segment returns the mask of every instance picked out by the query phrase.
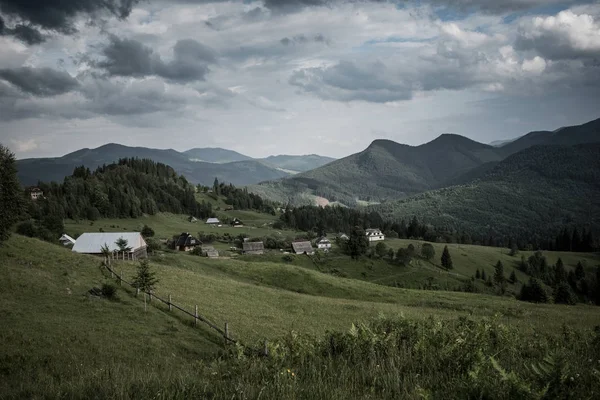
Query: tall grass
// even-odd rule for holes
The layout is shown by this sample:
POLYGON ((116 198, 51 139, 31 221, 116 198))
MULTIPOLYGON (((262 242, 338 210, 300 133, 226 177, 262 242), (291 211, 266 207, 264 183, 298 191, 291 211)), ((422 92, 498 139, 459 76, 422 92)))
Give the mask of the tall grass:
POLYGON ((12 393, 10 397, 91 398, 148 398, 267 399, 424 399, 512 399, 597 398, 600 393, 600 326, 595 332, 577 331, 565 327, 561 332, 526 338, 518 329, 504 325, 496 318, 475 321, 467 318, 450 320, 430 319, 419 321, 380 318, 367 324, 353 325, 349 332, 331 332, 319 338, 290 334, 269 344, 269 356, 265 357, 261 351, 234 347, 214 360, 191 363, 176 372, 155 367, 151 369, 144 366, 146 360, 140 359, 140 367, 114 365, 93 373, 83 371, 79 379, 66 381, 60 379, 31 381, 31 386, 12 393))

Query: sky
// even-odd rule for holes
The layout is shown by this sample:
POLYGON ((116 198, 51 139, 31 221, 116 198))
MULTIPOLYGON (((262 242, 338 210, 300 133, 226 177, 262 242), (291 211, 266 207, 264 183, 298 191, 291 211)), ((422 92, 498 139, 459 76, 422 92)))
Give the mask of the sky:
POLYGON ((428 142, 443 133, 456 133, 484 143, 516 137, 534 130, 553 130, 563 126, 580 124, 600 117, 600 4, 596 1, 550 0, 423 0, 416 1, 308 0, 223 1, 215 0, 0 0, 0 143, 10 148, 18 158, 59 156, 86 147, 93 148, 112 142, 126 145, 185 150, 196 147, 224 147, 255 157, 277 154, 320 154, 339 158, 365 149, 373 140, 383 138, 412 145, 428 142))

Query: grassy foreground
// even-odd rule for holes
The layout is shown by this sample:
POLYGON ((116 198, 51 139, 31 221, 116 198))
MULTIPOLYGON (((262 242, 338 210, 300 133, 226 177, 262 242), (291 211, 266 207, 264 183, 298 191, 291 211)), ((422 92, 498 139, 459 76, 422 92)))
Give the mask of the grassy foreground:
MULTIPOLYGON (((200 312, 221 327, 227 321, 233 336, 254 349, 267 338, 271 356, 266 358, 240 348, 223 349, 222 339, 203 326, 193 327, 189 319, 153 305, 144 313, 143 301, 121 287, 115 301, 89 295, 88 290, 112 279, 100 269, 98 258, 78 255, 57 246, 15 235, 0 248, 0 273, 4 278, 0 298, 0 398, 308 398, 333 399, 362 398, 544 398, 593 398, 599 396, 600 343, 592 328, 599 324, 597 307, 585 306, 536 305, 494 296, 401 289, 325 274, 296 265, 240 259, 213 260, 181 254, 166 254, 151 263, 160 280, 156 294, 166 297, 172 293, 173 301, 191 311, 198 304, 200 312)), ((135 264, 122 263, 116 266, 127 277, 133 276, 135 264)))

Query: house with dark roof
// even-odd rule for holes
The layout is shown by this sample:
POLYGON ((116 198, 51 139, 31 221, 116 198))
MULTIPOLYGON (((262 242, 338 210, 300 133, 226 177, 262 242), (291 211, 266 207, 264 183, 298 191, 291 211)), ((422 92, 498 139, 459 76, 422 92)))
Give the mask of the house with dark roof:
POLYGON ((259 255, 264 254, 264 244, 261 240, 261 242, 249 242, 247 241, 242 244, 243 249, 241 253, 246 254, 259 255))
POLYGON ((202 245, 201 241, 194 237, 189 233, 182 233, 179 237, 174 243, 174 249, 180 251, 192 251, 196 247, 202 245))
POLYGON ((243 222, 239 219, 238 218, 234 218, 231 222, 231 226, 234 227, 242 227, 244 226, 243 222))
POLYGON ((309 241, 297 241, 299 242, 294 242, 292 243, 292 247, 295 253, 298 254, 306 254, 310 255, 314 254, 314 249, 309 241))

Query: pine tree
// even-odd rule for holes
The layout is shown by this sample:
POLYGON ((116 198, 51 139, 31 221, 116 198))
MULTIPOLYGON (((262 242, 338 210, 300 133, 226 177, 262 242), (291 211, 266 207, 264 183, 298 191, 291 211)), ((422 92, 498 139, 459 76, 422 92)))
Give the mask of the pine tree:
POLYGON ((576 298, 571 289, 569 285, 565 281, 558 284, 553 293, 554 301, 557 304, 563 304, 572 305, 576 304, 576 298))
POLYGON ((479 269, 476 270, 475 278, 479 280, 481 278, 481 274, 479 269))
POLYGON ((21 188, 17 176, 17 172, 15 156, 5 147, 0 144, 0 244, 5 240, 9 238, 12 226, 18 219, 24 203, 21 188))
POLYGON ((577 280, 581 280, 585 278, 585 272, 584 267, 581 261, 580 260, 577 264, 575 271, 575 277, 577 280))
POLYGON ((121 237, 114 243, 118 246, 119 252, 129 252, 132 248, 128 245, 128 241, 125 239, 121 237))
POLYGON ((482 270, 481 275, 481 279, 484 281, 486 281, 487 277, 485 271, 486 270, 482 270))
POLYGON ((133 286, 145 292, 152 292, 159 281, 156 277, 155 271, 151 271, 149 263, 147 259, 143 259, 140 263, 137 268, 137 273, 133 280, 133 286))
POLYGON ((567 278, 567 274, 563 263, 561 258, 559 258, 555 266, 555 274, 554 279, 555 285, 557 285, 562 282, 565 282, 567 278))
POLYGON ((504 272, 504 268, 502 263, 499 259, 495 266, 494 281, 496 284, 501 285, 505 282, 504 272))
POLYGON ((576 252, 580 251, 581 245, 581 239, 579 234, 577 228, 574 228, 571 241, 571 251, 576 252))
POLYGON ((534 278, 530 278, 529 282, 523 285, 520 294, 519 299, 523 301, 527 301, 537 303, 547 303, 549 299, 548 295, 541 284, 538 280, 534 278))
POLYGON ((513 269, 509 278, 509 282, 512 284, 515 284, 517 281, 516 274, 514 270, 513 269))
POLYGON ((441 265, 445 268, 449 270, 453 269, 453 265, 450 253, 449 252, 447 245, 444 248, 441 258, 441 265))

